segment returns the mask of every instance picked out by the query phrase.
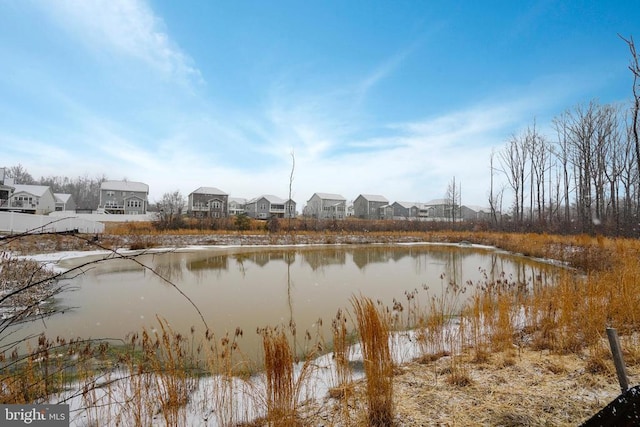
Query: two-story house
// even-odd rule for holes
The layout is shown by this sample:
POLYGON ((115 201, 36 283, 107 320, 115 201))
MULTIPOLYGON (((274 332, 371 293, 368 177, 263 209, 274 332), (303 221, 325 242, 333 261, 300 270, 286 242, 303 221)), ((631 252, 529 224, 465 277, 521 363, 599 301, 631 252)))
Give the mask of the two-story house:
POLYGON ((140 182, 128 181, 105 181, 101 183, 99 203, 99 211, 111 214, 147 214, 148 204, 149 185, 140 182))
MULTIPOLYGON (((363 219, 385 219, 389 213, 389 209, 384 207, 389 206, 389 202, 385 197, 378 195, 360 194, 354 201, 353 205, 354 209, 354 216, 363 219)), ((391 208, 391 216, 393 216, 393 208, 391 208)))
POLYGON ((321 219, 344 219, 346 215, 346 199, 339 194, 323 193, 314 193, 312 197, 307 202, 307 204, 304 210, 304 215, 314 218, 321 219))
POLYGON ((462 220, 460 209, 460 205, 454 204, 448 199, 434 199, 424 204, 429 209, 430 217, 435 220, 442 221, 451 221, 454 219, 458 221, 462 220))
POLYGON ((200 187, 189 194, 188 199, 187 213, 191 216, 198 217, 225 218, 229 215, 228 206, 228 194, 217 188, 213 187, 200 187))
POLYGON ((394 212, 393 213, 394 219, 424 220, 430 220, 434 219, 435 212, 435 208, 424 203, 416 202, 395 202, 392 204, 394 212))
POLYGON ((294 218, 296 215, 296 202, 290 199, 285 200, 273 195, 262 195, 247 202, 245 209, 246 212, 250 217, 258 219, 281 218, 294 218))

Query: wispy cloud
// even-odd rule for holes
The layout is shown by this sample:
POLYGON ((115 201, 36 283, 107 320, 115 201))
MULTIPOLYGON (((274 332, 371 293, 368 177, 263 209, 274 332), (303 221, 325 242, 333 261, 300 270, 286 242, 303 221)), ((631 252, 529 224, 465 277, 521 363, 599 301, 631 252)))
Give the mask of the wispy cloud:
POLYGON ((167 32, 164 23, 143 0, 60 0, 55 2, 41 2, 43 10, 55 19, 58 25, 76 36, 78 40, 86 44, 92 49, 99 51, 108 50, 114 53, 136 59, 145 63, 165 76, 175 78, 183 82, 194 82, 199 83, 203 81, 201 74, 191 58, 186 54, 172 41, 167 32))

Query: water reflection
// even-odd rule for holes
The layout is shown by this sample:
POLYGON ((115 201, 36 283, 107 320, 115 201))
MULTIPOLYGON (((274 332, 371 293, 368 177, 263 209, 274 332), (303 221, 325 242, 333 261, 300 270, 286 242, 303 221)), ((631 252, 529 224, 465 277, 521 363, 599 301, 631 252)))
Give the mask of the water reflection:
MULTIPOLYGON (((74 279, 79 291, 62 294, 62 305, 79 308, 48 320, 46 327, 46 335, 69 337, 125 337, 127 333, 156 326, 156 316, 160 315, 168 321, 174 330, 188 332, 192 325, 203 334, 205 327, 199 315, 180 292, 192 300, 201 312, 205 322, 218 337, 239 327, 244 331, 242 348, 250 357, 257 353, 260 343, 258 335, 253 333, 257 327, 284 325, 295 330, 297 335, 304 336, 307 331, 322 331, 325 338, 332 336, 330 332, 319 327, 318 319, 325 319, 324 328, 328 328, 338 309, 349 309, 351 296, 362 294, 392 307, 394 302, 411 300, 412 304, 445 295, 451 284, 462 287, 503 280, 538 287, 554 281, 557 267, 487 249, 452 246, 412 245, 403 246, 376 245, 372 246, 280 248, 223 248, 141 255, 134 260, 111 260, 74 279)), ((43 324, 33 324, 20 333, 40 332, 43 324)), ((458 306, 462 306, 470 292, 456 294, 458 306)), ((81 261, 65 261, 68 267, 81 261)))

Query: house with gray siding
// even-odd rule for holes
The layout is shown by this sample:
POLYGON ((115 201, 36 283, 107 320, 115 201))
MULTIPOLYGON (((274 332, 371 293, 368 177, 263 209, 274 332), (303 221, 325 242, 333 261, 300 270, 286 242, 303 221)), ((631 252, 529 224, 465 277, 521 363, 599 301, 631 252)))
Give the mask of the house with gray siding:
POLYGON ((354 209, 354 216, 363 219, 384 219, 385 215, 388 210, 382 208, 389 205, 389 201, 384 197, 380 195, 360 194, 354 201, 353 205, 354 209))
POLYGON ((461 208, 459 205, 453 205, 449 199, 435 199, 425 203, 425 207, 429 210, 431 219, 439 221, 452 221, 454 217, 456 221, 462 221, 461 208))
POLYGON ((98 211, 110 214, 147 214, 148 202, 149 186, 143 183, 123 180, 124 181, 105 181, 101 183, 98 211))
POLYGON ((188 195, 188 201, 187 212, 189 216, 200 217, 223 218, 228 217, 229 213, 228 208, 228 194, 217 188, 213 187, 200 187, 188 195))
POLYGON ((296 202, 290 199, 285 200, 273 195, 262 195, 247 202, 245 209, 246 212, 250 217, 258 219, 281 218, 294 218, 296 215, 296 202))
POLYGON ((346 215, 346 199, 339 194, 323 193, 314 193, 312 197, 308 200, 303 213, 306 216, 318 219, 344 219, 346 215))
POLYGON ((392 205, 394 209, 394 219, 423 220, 421 221, 432 220, 435 218, 435 208, 424 203, 418 202, 394 202, 392 205))
POLYGON ((54 193, 55 201, 55 211, 75 211, 76 205, 72 195, 64 193, 54 193))

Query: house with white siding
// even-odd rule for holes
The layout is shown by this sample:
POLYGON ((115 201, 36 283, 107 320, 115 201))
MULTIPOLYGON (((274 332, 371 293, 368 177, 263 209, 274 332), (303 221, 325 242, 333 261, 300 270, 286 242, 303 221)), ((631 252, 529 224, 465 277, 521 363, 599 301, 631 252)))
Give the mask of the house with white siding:
POLYGON ((245 213, 245 207, 247 203, 247 199, 243 198, 230 197, 228 200, 228 206, 229 216, 233 216, 245 213))
POLYGON ((46 215, 54 211, 56 206, 56 200, 53 192, 49 186, 13 184, 9 186, 13 189, 6 203, 3 203, 1 210, 33 214, 46 215))

